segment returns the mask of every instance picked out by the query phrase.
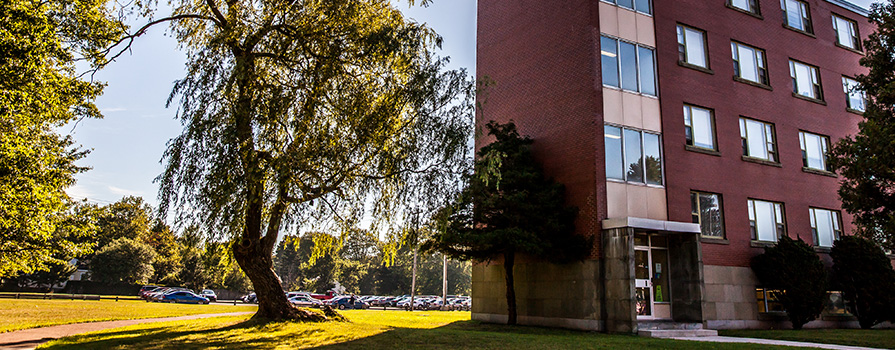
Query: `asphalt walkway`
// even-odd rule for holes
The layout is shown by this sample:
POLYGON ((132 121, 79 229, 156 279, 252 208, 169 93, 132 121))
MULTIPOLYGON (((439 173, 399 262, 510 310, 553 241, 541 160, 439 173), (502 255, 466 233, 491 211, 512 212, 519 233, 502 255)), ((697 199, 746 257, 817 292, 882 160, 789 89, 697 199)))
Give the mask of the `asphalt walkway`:
POLYGON ((148 323, 197 319, 224 316, 236 316, 250 314, 255 312, 234 312, 232 313, 204 314, 174 317, 127 320, 81 323, 35 328, 3 333, 0 333, 0 349, 5 350, 28 350, 33 349, 41 344, 55 339, 78 334, 103 330, 139 324, 148 323))
POLYGON ((886 350, 882 349, 840 345, 803 342, 777 340, 753 338, 730 337, 722 336, 712 336, 708 337, 675 337, 670 339, 697 341, 731 343, 747 343, 771 345, 776 345, 827 349, 844 350, 886 350))

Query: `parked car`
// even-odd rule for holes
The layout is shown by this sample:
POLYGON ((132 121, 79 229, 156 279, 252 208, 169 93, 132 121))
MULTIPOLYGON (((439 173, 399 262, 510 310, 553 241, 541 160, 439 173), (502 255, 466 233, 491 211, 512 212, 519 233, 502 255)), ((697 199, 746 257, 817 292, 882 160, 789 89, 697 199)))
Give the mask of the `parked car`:
POLYGON ((291 303, 297 306, 304 307, 314 307, 319 308, 323 306, 323 302, 317 299, 313 298, 303 295, 297 295, 288 299, 291 303))
POLYGON ((161 302, 188 303, 209 304, 210 300, 204 297, 188 291, 174 291, 164 295, 160 300, 161 302))
POLYGON ((205 289, 204 291, 203 289, 199 295, 208 298, 210 301, 215 302, 217 301, 217 297, 215 292, 214 291, 209 289, 205 289))
POLYGON ((338 308, 339 310, 352 309, 365 309, 369 308, 369 305, 359 300, 355 299, 353 304, 351 301, 353 299, 349 296, 341 296, 325 301, 324 304, 329 305, 334 308, 338 308))
POLYGON ((242 297, 242 301, 245 303, 257 303, 257 296, 255 292, 251 293, 242 297))
POLYGON ((147 291, 155 289, 160 287, 153 285, 143 285, 138 293, 138 294, 140 297, 144 297, 143 296, 147 291))

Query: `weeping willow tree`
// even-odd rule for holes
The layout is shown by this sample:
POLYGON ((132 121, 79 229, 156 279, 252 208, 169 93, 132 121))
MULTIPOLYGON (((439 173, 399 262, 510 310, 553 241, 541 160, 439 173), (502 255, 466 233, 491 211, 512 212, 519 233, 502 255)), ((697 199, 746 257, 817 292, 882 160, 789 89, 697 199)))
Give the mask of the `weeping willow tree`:
POLYGON ((317 320, 321 317, 295 308, 286 299, 277 276, 272 269, 272 254, 279 236, 289 225, 303 225, 310 221, 332 221, 344 227, 357 223, 361 216, 384 222, 398 222, 407 205, 424 206, 452 187, 450 181, 468 161, 474 88, 465 71, 446 70, 446 61, 433 55, 442 40, 431 29, 409 20, 387 0, 230 0, 219 3, 214 0, 184 0, 174 3, 173 15, 153 20, 122 41, 125 46, 154 24, 170 23, 172 32, 188 55, 186 77, 176 82, 167 104, 179 104, 178 117, 185 126, 181 135, 171 140, 163 157, 166 167, 159 179, 161 213, 174 212, 178 221, 199 221, 210 231, 230 235, 233 256, 251 281, 260 302, 256 318, 317 320))

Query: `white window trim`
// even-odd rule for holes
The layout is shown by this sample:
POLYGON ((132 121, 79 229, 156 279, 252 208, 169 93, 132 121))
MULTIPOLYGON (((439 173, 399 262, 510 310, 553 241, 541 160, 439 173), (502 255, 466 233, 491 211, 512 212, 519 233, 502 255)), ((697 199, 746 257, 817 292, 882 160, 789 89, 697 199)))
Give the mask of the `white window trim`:
POLYGON ((735 72, 735 76, 740 79, 761 85, 769 86, 770 84, 765 51, 759 48, 735 41, 731 41, 732 60, 737 64, 735 72), (743 59, 740 55, 740 47, 744 47, 750 49, 752 52, 751 59, 754 64, 756 80, 749 79, 743 76, 743 59), (762 70, 764 70, 765 79, 768 82, 761 82, 762 70))
POLYGON ((866 107, 867 101, 864 91, 858 89, 859 83, 855 80, 846 76, 842 77, 843 86, 846 97, 846 102, 847 108, 856 111, 862 112, 866 111, 866 107), (853 97, 857 97, 861 99, 862 106, 860 108, 856 108, 856 106, 852 106, 851 100, 853 97), (859 96, 853 96, 852 93, 857 93, 859 96), (850 82, 854 83, 852 87, 851 84, 850 82))
POLYGON ((683 106, 684 120, 684 126, 690 128, 691 140, 687 140, 689 146, 713 151, 717 151, 718 149, 716 134, 716 128, 714 114, 714 110, 685 103, 683 106), (696 139, 697 129, 693 120, 693 109, 698 109, 706 111, 709 113, 709 131, 712 144, 712 148, 707 148, 696 144, 696 139), (689 119, 690 123, 686 124, 689 119))
POLYGON ((754 235, 756 235, 750 239, 757 242, 777 242, 782 235, 786 235, 786 229, 785 210, 783 203, 750 198, 747 202, 748 210, 748 218, 750 222, 750 232, 753 231, 751 230, 753 220, 755 229, 754 235), (755 209, 755 202, 769 203, 771 205, 773 216, 773 221, 774 232, 773 236, 774 240, 770 241, 761 239, 760 224, 758 221, 755 209), (782 232, 779 231, 778 225, 782 226, 782 232))
POLYGON ((830 137, 823 135, 800 130, 799 134, 800 142, 800 146, 803 153, 802 157, 803 161, 803 167, 805 168, 829 172, 829 157, 828 157, 830 146, 830 137), (808 144, 806 138, 809 135, 819 138, 821 142, 820 159, 822 168, 812 167, 808 160, 808 150, 807 146, 808 144))
POLYGON ((758 159, 770 162, 779 163, 779 154, 776 139, 776 132, 774 124, 761 121, 754 119, 744 117, 740 117, 740 127, 741 139, 746 139, 746 147, 744 156, 755 159, 758 159), (768 156, 767 158, 760 157, 752 154, 749 151, 749 139, 748 122, 752 121, 761 124, 763 132, 761 137, 764 145, 765 151, 768 156))
POLYGON ((810 13, 810 5, 806 2, 799 0, 781 0, 781 6, 783 17, 783 22, 786 27, 799 31, 813 34, 813 22, 810 13), (786 3, 790 1, 798 3, 799 12, 798 16, 801 22, 801 26, 805 27, 807 28, 801 28, 790 25, 788 15, 786 3))
POLYGON ((815 66, 795 60, 790 59, 789 62, 791 76, 793 87, 793 93, 809 98, 822 101, 823 99, 823 93, 822 82, 819 69, 815 66), (799 81, 806 78, 810 86, 810 95, 803 94, 799 91, 803 90, 801 85, 800 87, 799 81), (801 77, 798 73, 799 69, 798 68, 808 69, 808 77, 801 77))
POLYGON ((680 62, 690 65, 707 69, 710 69, 707 40, 707 35, 706 31, 693 27, 679 23, 676 24, 676 33, 678 30, 682 31, 682 35, 677 33, 678 35, 678 44, 684 46, 684 59, 680 62), (699 34, 702 42, 702 58, 704 65, 693 63, 689 54, 691 46, 688 43, 687 31, 695 32, 699 34), (680 42, 682 38, 684 42, 680 42))
POLYGON ((841 216, 839 211, 811 207, 809 209, 810 225, 811 223, 812 234, 815 246, 830 248, 834 243, 837 240, 841 237, 842 231, 841 216), (821 233, 818 220, 818 211, 822 211, 828 213, 830 220, 828 228, 830 228, 832 232, 824 232, 824 238, 829 239, 830 244, 826 245, 821 243, 821 233))
POLYGON ((836 44, 853 50, 860 51, 861 49, 861 40, 857 26, 856 22, 846 17, 837 15, 835 13, 831 16, 833 24, 833 28, 836 35, 836 44), (847 23, 848 23, 848 32, 850 36, 849 41, 854 41, 853 46, 848 45, 843 43, 840 36, 839 23, 836 19, 839 19, 847 23))

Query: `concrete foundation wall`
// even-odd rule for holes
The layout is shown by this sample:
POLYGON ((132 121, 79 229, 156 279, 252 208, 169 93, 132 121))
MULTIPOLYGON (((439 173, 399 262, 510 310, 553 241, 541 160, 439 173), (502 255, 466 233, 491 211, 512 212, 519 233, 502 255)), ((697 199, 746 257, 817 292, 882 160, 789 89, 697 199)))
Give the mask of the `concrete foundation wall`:
POLYGON ((758 283, 754 274, 749 267, 740 267, 705 265, 704 270, 706 292, 703 310, 705 319, 711 324, 715 321, 750 320, 758 320, 758 309, 755 291, 755 287, 758 283))
MULTIPOLYGON (((515 266, 515 283, 518 320, 519 324, 569 328, 597 331, 603 330, 601 319, 600 296, 600 269, 598 260, 587 260, 582 262, 560 265, 538 262, 517 262, 515 266)), ((486 322, 505 323, 507 312, 505 274, 502 264, 492 262, 491 264, 479 264, 472 267, 472 318, 486 322)))

